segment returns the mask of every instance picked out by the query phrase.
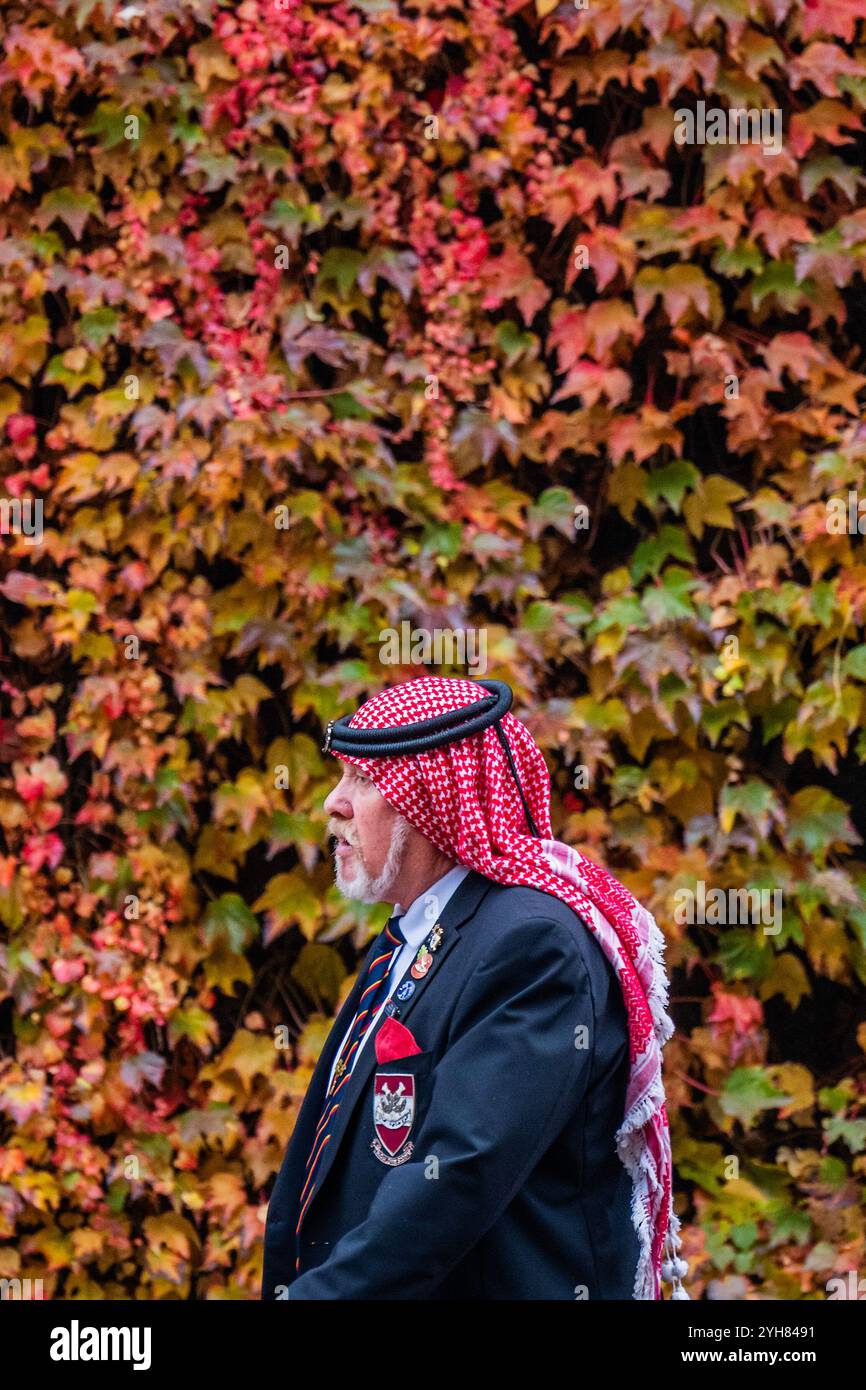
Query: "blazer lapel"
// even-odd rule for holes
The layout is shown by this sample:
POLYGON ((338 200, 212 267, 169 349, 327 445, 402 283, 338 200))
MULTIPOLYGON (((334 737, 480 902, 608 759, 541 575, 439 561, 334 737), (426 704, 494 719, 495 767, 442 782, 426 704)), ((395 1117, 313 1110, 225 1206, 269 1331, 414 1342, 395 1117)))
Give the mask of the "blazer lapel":
MULTIPOLYGON (((389 1015, 403 1023, 425 990, 436 976, 443 960, 459 940, 459 929, 474 915, 481 900, 492 885, 491 881, 472 871, 463 881, 447 905, 439 920, 443 933, 441 943, 435 953, 433 965, 427 975, 416 983, 416 988, 408 1000, 400 1003, 392 996, 377 1025, 377 1030, 389 1015)), ((376 1055, 373 1047, 372 1056, 376 1055)))
POLYGON ((438 921, 443 931, 441 942, 434 956, 434 963, 409 1000, 391 1009, 392 999, 377 1021, 373 1036, 367 1038, 352 1072, 341 1093, 340 1106, 331 1129, 330 1139, 323 1149, 318 1164, 315 1194, 310 1200, 309 1207, 313 1205, 333 1162, 355 1105, 376 1066, 375 1035, 389 1013, 402 1022, 437 975, 442 961, 459 942, 459 929, 474 915, 481 900, 492 885, 491 881, 471 870, 448 902, 438 921))
POLYGON ((355 1014, 365 973, 380 943, 378 934, 373 939, 366 955, 359 968, 355 983, 334 1021, 318 1060, 300 1108, 284 1159, 279 1181, 286 1191, 300 1191, 305 1178, 305 1170, 313 1137, 322 1112, 331 1066, 344 1036, 355 1014))

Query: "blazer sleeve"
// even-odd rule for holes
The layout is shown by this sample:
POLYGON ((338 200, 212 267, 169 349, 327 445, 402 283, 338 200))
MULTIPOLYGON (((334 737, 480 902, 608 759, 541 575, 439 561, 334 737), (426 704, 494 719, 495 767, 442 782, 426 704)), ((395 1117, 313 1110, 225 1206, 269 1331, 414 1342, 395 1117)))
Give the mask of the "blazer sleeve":
POLYGON ((434 1288, 498 1219, 584 1096, 590 1075, 596 1028, 590 980, 573 934, 562 923, 538 918, 522 921, 517 930, 505 926, 496 946, 471 973, 457 1000, 445 1052, 432 1072, 430 1103, 416 1136, 413 1159, 391 1169, 382 1180, 365 1219, 337 1242, 325 1263, 299 1276, 290 1286, 289 1299, 423 1299, 434 1288))

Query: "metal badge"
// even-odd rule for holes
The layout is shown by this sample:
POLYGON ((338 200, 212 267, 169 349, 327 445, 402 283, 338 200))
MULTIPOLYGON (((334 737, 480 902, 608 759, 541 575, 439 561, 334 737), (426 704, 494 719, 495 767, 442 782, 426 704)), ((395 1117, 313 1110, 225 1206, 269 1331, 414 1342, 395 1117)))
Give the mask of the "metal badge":
POLYGON ((415 979, 423 979, 430 969, 433 963, 433 957, 425 945, 422 944, 410 969, 410 975, 415 979))

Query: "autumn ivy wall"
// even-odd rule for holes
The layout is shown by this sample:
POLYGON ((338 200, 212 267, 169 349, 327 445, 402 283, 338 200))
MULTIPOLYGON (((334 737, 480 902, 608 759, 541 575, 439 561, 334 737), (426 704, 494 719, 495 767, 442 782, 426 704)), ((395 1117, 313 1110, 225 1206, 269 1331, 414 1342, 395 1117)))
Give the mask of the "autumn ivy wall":
POLYGON ((0 465, 2 469, 0 855, 0 1275, 43 1278, 47 1296, 257 1298, 266 1200, 328 1024, 381 911, 348 906, 332 890, 321 803, 334 770, 318 751, 322 726, 381 685, 430 669, 381 661, 383 631, 484 633, 487 675, 507 679, 552 768, 556 832, 610 865, 655 914, 667 937, 678 1031, 665 1056, 691 1296, 825 1297, 831 1277, 864 1266, 866 886, 864 784, 866 673, 864 350, 866 0, 652 0, 397 2, 11 0, 0 77, 0 465), (770 114, 766 134, 712 143, 706 114, 738 107, 770 114), (741 886, 782 905, 772 924, 699 907, 741 886))

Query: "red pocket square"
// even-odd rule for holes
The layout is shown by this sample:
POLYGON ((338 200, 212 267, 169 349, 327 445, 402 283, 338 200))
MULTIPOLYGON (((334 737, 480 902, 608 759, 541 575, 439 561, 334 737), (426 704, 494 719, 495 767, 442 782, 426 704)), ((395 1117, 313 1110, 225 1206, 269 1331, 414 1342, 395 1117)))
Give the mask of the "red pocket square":
POLYGON ((382 1064, 420 1053, 422 1051, 408 1028, 389 1016, 376 1034, 375 1047, 377 1062, 382 1064))

